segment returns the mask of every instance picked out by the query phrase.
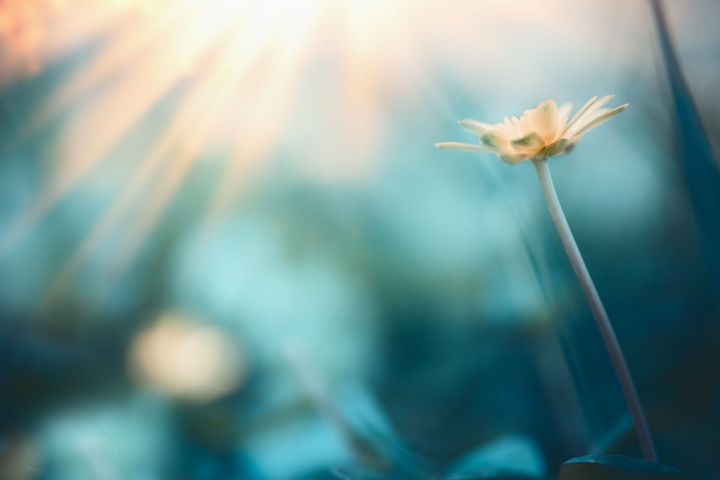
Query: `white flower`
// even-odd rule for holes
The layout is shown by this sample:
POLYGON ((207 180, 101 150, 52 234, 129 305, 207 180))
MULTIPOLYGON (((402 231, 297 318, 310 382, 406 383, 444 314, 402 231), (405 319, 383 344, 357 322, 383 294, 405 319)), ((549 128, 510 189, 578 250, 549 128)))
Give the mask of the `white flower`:
POLYGON ((571 106, 568 102, 559 108, 554 100, 547 100, 534 109, 525 111, 520 119, 505 117, 504 122, 492 125, 469 119, 459 120, 459 124, 468 131, 478 137, 480 145, 452 142, 437 143, 435 147, 474 152, 492 152, 509 164, 516 164, 529 159, 545 159, 552 156, 568 153, 585 133, 627 108, 628 103, 612 108, 604 107, 614 97, 610 95, 600 99, 593 97, 568 121, 571 106))

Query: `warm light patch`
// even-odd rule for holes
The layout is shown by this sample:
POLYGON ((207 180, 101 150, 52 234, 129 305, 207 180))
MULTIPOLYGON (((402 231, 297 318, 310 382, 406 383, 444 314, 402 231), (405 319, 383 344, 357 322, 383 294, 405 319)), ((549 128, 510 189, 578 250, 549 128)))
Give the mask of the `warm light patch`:
POLYGON ((219 397, 235 389, 243 381, 244 369, 242 355, 237 344, 217 329, 175 313, 165 313, 153 324, 136 337, 129 350, 129 362, 132 375, 141 383, 172 397, 193 401, 208 401, 219 397))

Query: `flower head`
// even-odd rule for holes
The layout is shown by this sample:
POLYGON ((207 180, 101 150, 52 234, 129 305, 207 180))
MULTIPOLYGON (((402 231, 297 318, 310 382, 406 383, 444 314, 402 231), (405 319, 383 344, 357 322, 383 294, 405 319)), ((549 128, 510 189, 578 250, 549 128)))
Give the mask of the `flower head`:
POLYGON ((469 144, 453 142, 437 143, 435 147, 465 151, 494 153, 507 163, 514 164, 530 159, 545 159, 552 156, 568 153, 585 133, 627 108, 628 103, 612 108, 604 107, 614 97, 610 95, 600 99, 593 97, 568 121, 571 106, 568 102, 559 108, 554 100, 545 101, 532 110, 526 110, 521 117, 506 117, 502 123, 491 125, 471 119, 465 119, 458 122, 465 129, 479 138, 479 144, 469 144))

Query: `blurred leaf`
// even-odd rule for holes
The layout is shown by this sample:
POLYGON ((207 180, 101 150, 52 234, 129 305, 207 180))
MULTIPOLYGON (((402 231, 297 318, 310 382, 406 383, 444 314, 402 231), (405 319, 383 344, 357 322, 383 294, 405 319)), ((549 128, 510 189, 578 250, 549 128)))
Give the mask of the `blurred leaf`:
MULTIPOLYGON (((408 480, 413 479, 423 479, 428 477, 417 474, 401 474, 397 472, 390 472, 382 473, 355 466, 349 466, 345 467, 341 467, 330 470, 332 477, 330 478, 345 480, 394 480, 399 478, 408 480)), ((326 477, 318 477, 318 480, 324 479, 326 477)))
POLYGON ((474 473, 463 473, 453 474, 443 477, 443 480, 536 480, 539 478, 520 474, 505 473, 497 471, 488 470, 484 472, 474 473))
POLYGON ((655 462, 618 455, 592 455, 574 458, 564 463, 561 468, 559 478, 561 480, 667 480, 680 479, 689 480, 691 477, 675 469, 661 465, 655 462))
MULTIPOLYGON (((385 414, 367 389, 358 385, 346 387, 341 395, 331 392, 324 378, 303 346, 295 345, 287 348, 287 355, 307 393, 317 409, 336 430, 354 457, 355 465, 347 467, 349 478, 418 478, 426 468, 424 460, 412 452, 397 435, 385 414)), ((342 470, 338 470, 337 475, 342 475, 342 470)))
POLYGON ((450 472, 445 478, 446 480, 477 479, 533 479, 542 478, 545 472, 545 463, 541 453, 535 443, 529 438, 518 436, 511 436, 502 438, 480 447, 464 457, 451 468, 450 472))
MULTIPOLYGON (((399 436, 384 412, 373 396, 367 389, 357 385, 347 385, 339 397, 340 409, 354 438, 355 447, 362 449, 369 460, 374 458, 377 465, 386 465, 393 469, 411 474, 415 474, 425 469, 425 461, 411 450, 399 436)), ((372 461, 368 464, 373 465, 372 461)))
POLYGON ((720 171, 709 142, 703 123, 684 75, 670 34, 664 10, 660 0, 650 0, 658 33, 661 51, 665 62, 676 115, 681 151, 683 160, 681 166, 684 171, 688 192, 699 227, 704 251, 716 280, 720 283, 720 251, 717 247, 720 243, 720 223, 717 216, 717 208, 720 203, 720 171))

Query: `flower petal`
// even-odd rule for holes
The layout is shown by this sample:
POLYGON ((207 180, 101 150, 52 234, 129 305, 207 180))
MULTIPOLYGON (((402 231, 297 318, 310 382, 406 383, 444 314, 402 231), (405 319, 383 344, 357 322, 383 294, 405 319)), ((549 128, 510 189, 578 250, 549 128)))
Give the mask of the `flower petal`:
POLYGON ((558 136, 554 139, 561 137, 565 130, 566 126, 568 122, 569 115, 572 109, 572 104, 569 102, 565 102, 559 109, 559 121, 560 123, 558 131, 558 136))
POLYGON ((570 136, 568 137, 576 136, 578 131, 582 129, 590 122, 600 114, 607 110, 603 108, 615 95, 608 95, 592 102, 581 115, 576 115, 572 124, 565 128, 563 136, 570 136))
POLYGON ((566 133, 587 111, 596 101, 598 97, 594 96, 587 102, 581 107, 567 124, 565 128, 566 133))
POLYGON ((473 119, 463 119, 458 121, 458 124, 470 133, 480 136, 484 134, 493 128, 492 125, 487 124, 473 119))
POLYGON ((544 142, 548 143, 558 136, 559 124, 559 112, 555 100, 548 100, 541 103, 537 108, 525 112, 521 121, 522 125, 522 130, 521 135, 535 132, 544 142))
POLYGON ((494 149, 508 149, 512 148, 510 143, 511 139, 516 138, 523 135, 522 130, 517 126, 508 118, 505 119, 508 121, 494 125, 492 130, 486 133, 490 137, 485 138, 485 142, 491 142, 494 149))
POLYGON ((457 142, 442 142, 440 143, 436 143, 435 147, 443 149, 448 149, 453 150, 473 152, 479 152, 481 153, 490 152, 491 150, 486 147, 481 145, 461 143, 457 142))
POLYGON ((628 106, 630 105, 626 103, 603 112, 588 122, 577 131, 573 136, 577 137, 582 135, 591 129, 596 127, 605 122, 617 114, 625 110, 628 106))

